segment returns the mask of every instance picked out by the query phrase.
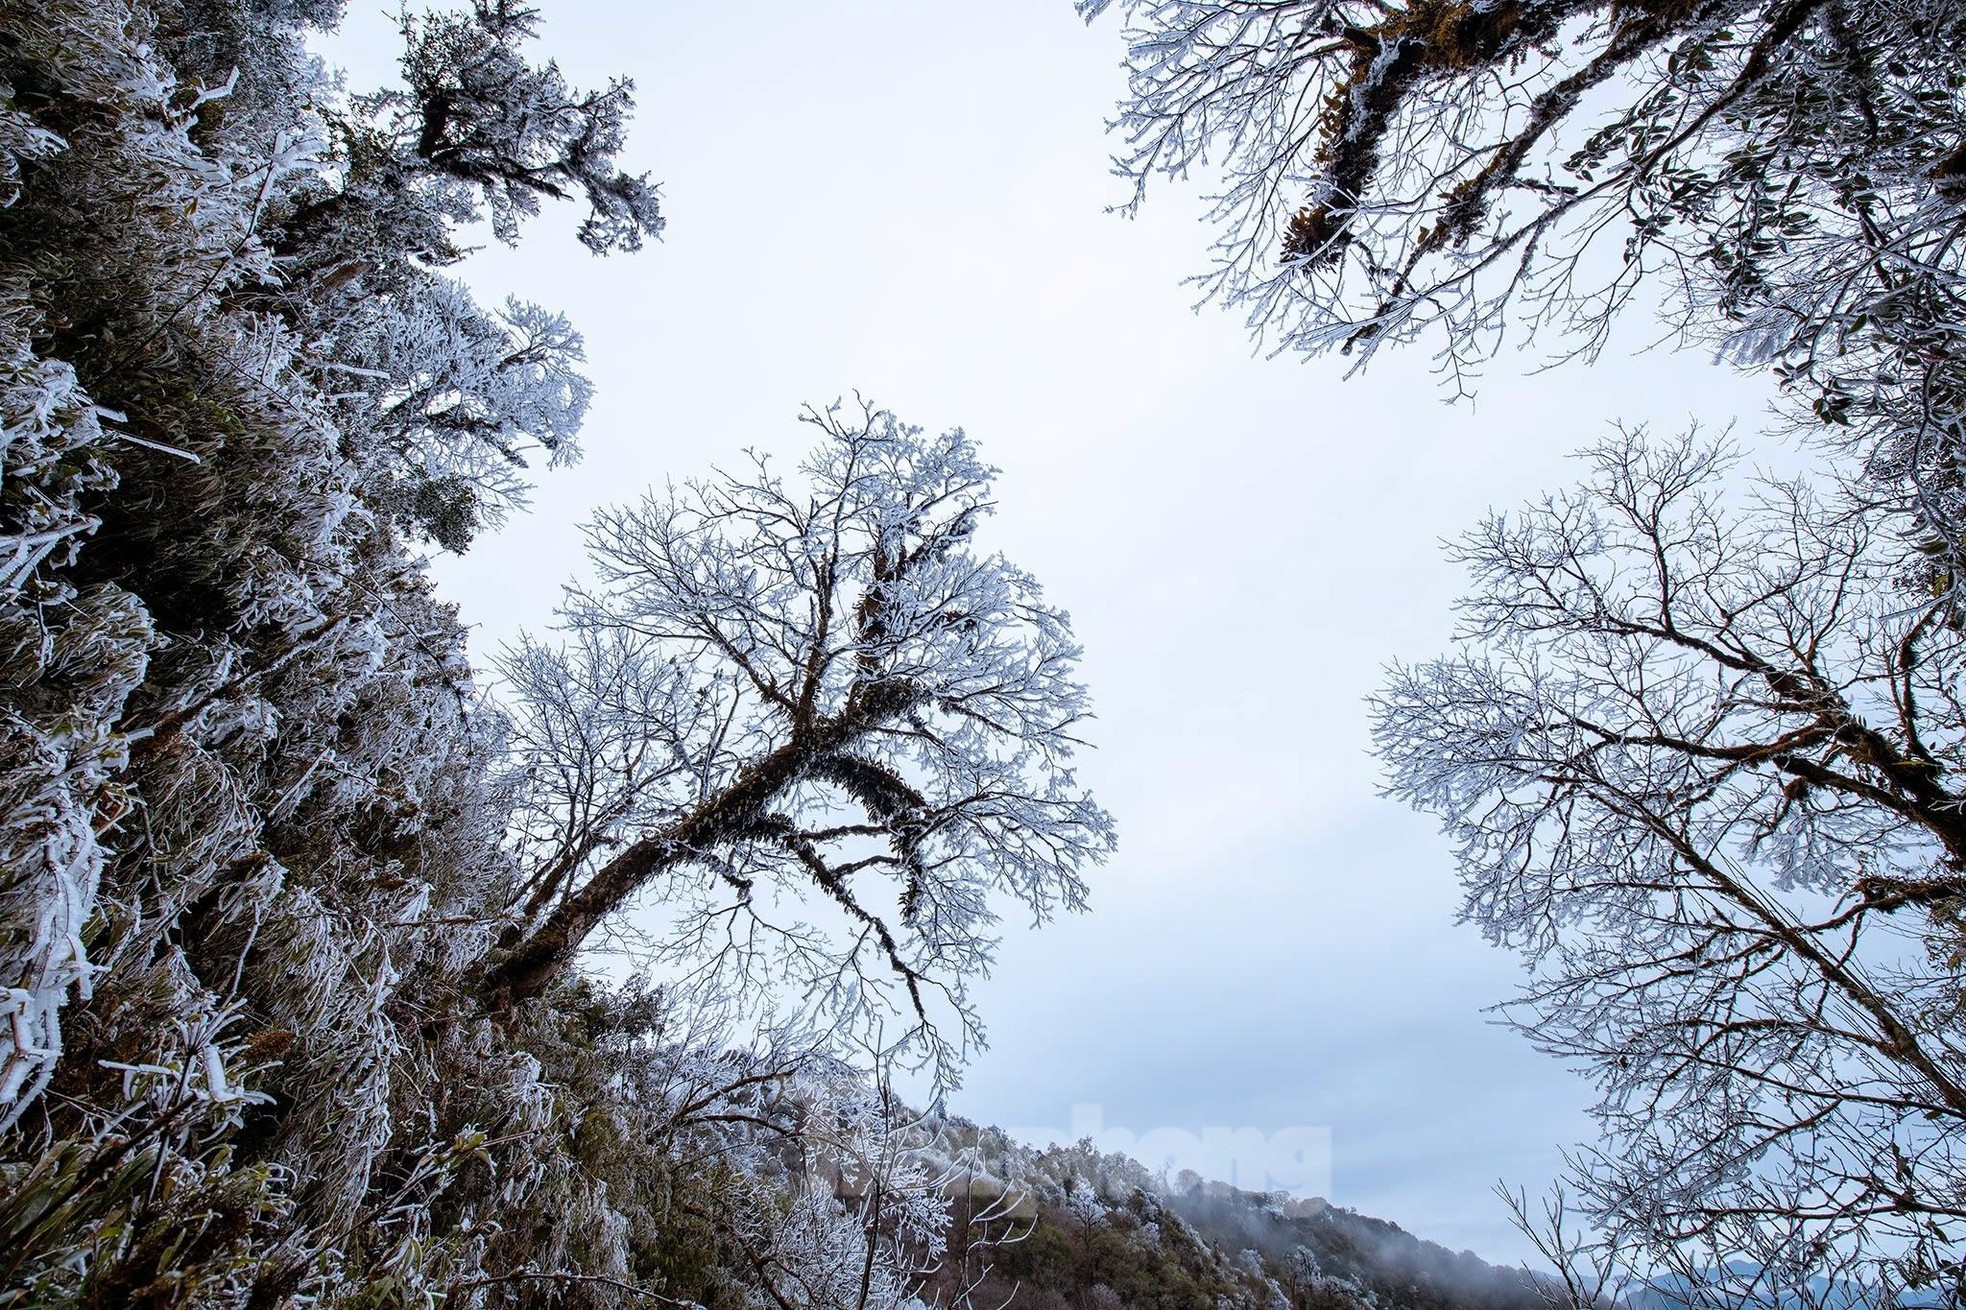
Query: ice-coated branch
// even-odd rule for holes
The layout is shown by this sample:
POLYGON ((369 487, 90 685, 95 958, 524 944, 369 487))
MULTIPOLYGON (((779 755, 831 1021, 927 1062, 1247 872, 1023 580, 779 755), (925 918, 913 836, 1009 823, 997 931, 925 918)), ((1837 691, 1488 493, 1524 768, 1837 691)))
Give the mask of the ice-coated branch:
POLYGON ((1463 653, 1395 671, 1374 712, 1391 794, 1439 816, 1456 849, 1467 919, 1529 961, 1531 979, 1504 1013, 1540 1047, 1593 1071, 1607 1143, 1577 1164, 1576 1194, 1620 1250, 1643 1249, 1662 1265, 1692 1244, 1719 1261, 1784 1259, 1800 1281, 1833 1264, 1880 1287, 1943 1263, 1938 1225, 1966 1214, 1957 1168, 1966 1139, 1966 1049, 1959 1040, 1960 906, 1966 903, 1966 797, 1954 781, 1966 759, 1966 710, 1957 688, 1966 639, 1943 597, 1909 595, 1897 581, 1897 544, 1843 491, 1759 478, 1742 490, 1727 448, 1692 435, 1656 444, 1630 432, 1595 449, 1588 483, 1482 525, 1455 550, 1474 580, 1462 607, 1463 653))
POLYGON ((496 1007, 541 994, 597 930, 648 891, 676 921, 653 957, 748 980, 761 942, 777 943, 782 981, 830 1012, 879 1010, 890 985, 927 1040, 938 1005, 954 1010, 966 1043, 978 1036, 965 985, 989 968, 999 899, 1020 903, 1038 919, 1084 905, 1083 870, 1111 849, 1112 822, 1076 784, 1070 763, 1088 707, 1068 622, 1024 572, 975 548, 994 477, 961 430, 930 436, 869 405, 807 412, 822 440, 790 481, 764 460, 598 516, 588 531, 598 582, 569 596, 564 644, 524 643, 507 657, 515 733, 529 787, 516 833, 533 877, 483 990, 496 1007), (834 933, 774 919, 776 901, 814 895, 841 924, 834 933))

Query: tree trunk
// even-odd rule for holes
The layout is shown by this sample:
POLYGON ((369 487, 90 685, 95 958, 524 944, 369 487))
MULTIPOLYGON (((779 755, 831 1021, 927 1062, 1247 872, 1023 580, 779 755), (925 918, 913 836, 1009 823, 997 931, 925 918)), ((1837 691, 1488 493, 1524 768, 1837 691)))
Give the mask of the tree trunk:
POLYGON ((501 1013, 517 1003, 540 996, 566 968, 595 927, 653 879, 690 861, 696 854, 750 834, 760 817, 822 757, 842 751, 876 725, 910 708, 919 698, 919 690, 908 683, 876 684, 854 693, 839 716, 809 727, 741 773, 732 784, 665 829, 634 841, 526 935, 518 926, 482 976, 477 991, 491 1013, 501 1013))

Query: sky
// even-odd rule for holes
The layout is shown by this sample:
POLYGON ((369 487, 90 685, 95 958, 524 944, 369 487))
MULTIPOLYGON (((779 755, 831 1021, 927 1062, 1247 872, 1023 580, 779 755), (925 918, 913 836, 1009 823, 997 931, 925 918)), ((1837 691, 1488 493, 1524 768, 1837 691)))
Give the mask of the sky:
MULTIPOLYGON (((485 300, 516 294, 568 313, 584 334, 596 396, 577 467, 544 475, 529 514, 434 569, 485 650, 549 622, 563 582, 580 566, 579 525, 595 508, 727 463, 748 446, 794 461, 810 443, 797 410, 857 391, 930 429, 963 426, 1004 474, 985 543, 1036 575, 1073 617, 1098 715, 1079 774, 1120 824, 1120 853, 1093 878, 1093 912, 1031 932, 1011 921, 994 976, 977 990, 992 1042, 948 1107, 977 1121, 1063 1133, 1092 1124, 1162 1143, 1233 1127, 1282 1143, 1329 1130, 1329 1199, 1497 1262, 1528 1257, 1492 1187, 1546 1188, 1566 1146, 1590 1139, 1589 1086, 1483 1013, 1521 979, 1520 964, 1457 923, 1453 864, 1431 821, 1378 797, 1364 702, 1389 663, 1445 650, 1460 579, 1439 547, 1482 517, 1579 476, 1568 456, 1619 418, 1666 428, 1758 422, 1766 393, 1695 355, 1640 351, 1657 329, 1630 321, 1600 364, 1538 373, 1539 356, 1506 357, 1490 368, 1475 404, 1448 405, 1422 349, 1383 355, 1364 376, 1345 378, 1345 360, 1261 359, 1237 317, 1192 302, 1208 239, 1196 187, 1160 187, 1132 221, 1107 211, 1125 196, 1104 126, 1124 88, 1118 25, 1079 23, 1068 0, 758 0, 743 4, 543 0, 543 46, 577 86, 633 77, 639 106, 626 165, 662 182, 666 238, 637 255, 597 259, 573 242, 574 213, 544 216, 515 251, 489 245, 461 269, 485 300)), ((358 91, 392 76, 394 27, 372 0, 354 0, 344 31, 320 45, 358 91)))

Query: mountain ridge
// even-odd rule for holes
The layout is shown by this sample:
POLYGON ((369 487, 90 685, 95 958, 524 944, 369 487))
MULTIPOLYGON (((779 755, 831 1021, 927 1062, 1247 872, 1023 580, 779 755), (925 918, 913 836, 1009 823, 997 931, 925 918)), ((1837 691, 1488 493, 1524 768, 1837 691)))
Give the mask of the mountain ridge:
POLYGON ((1215 1181, 1177 1187, 1128 1156, 1098 1151, 1089 1140, 1037 1149, 1012 1140, 1001 1130, 946 1118, 933 1128, 934 1146, 952 1159, 948 1255, 924 1281, 924 1299, 987 1306, 1009 1302, 1042 1310, 1088 1307, 1107 1310, 1542 1310, 1546 1303, 1534 1276, 1429 1242, 1387 1221, 1315 1198, 1243 1190, 1215 1181))

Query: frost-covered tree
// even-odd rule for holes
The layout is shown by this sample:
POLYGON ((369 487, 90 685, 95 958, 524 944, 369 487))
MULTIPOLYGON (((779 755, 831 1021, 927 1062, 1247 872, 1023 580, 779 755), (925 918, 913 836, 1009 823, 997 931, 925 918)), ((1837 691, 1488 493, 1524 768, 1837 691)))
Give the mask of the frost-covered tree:
MULTIPOLYGON (((1691 327, 1749 333, 1763 350, 1854 328, 1859 304, 1889 299, 1907 276, 1953 278, 1958 263, 1943 235, 1956 220, 1966 111, 1953 58, 1962 20, 1955 7, 1921 0, 1731 0, 1634 8, 1591 0, 1358 2, 1350 0, 1125 0, 1131 90, 1115 126, 1126 142, 1116 166, 1141 196, 1154 175, 1216 178, 1217 265, 1202 282, 1289 349, 1365 349, 1443 327, 1453 359, 1478 358, 1511 310, 1585 334, 1558 346, 1587 350, 1642 278, 1672 279, 1691 327), (1599 240, 1610 258, 1582 257, 1599 240)), ((1089 17, 1112 0, 1082 0, 1089 17)))
POLYGON ((804 415, 822 440, 789 481, 758 457, 749 468, 601 514, 588 529, 597 584, 575 590, 563 611, 567 642, 523 642, 505 662, 522 788, 517 856, 526 872, 517 918, 484 987, 496 1005, 540 995, 602 924, 619 922, 638 896, 655 892, 664 923, 643 942, 652 957, 728 987, 755 987, 761 974, 851 1026, 890 1006, 903 1011, 946 1072, 978 1030, 967 987, 989 967, 999 900, 1020 904, 1038 919, 1084 905, 1082 870, 1111 849, 1112 823, 1076 783, 1069 763, 1088 709, 1068 621, 1025 572, 973 545, 991 503, 992 472, 960 429, 931 437, 878 409, 834 407, 804 415), (813 898, 838 921, 831 927, 783 917, 785 899, 813 898), (931 1023, 938 1006, 955 1015, 961 1033, 944 1036, 931 1023))
MULTIPOLYGON (((1966 36, 1966 12, 1942 0, 1726 0, 1640 5, 1574 0, 1124 0, 1130 87, 1114 127, 1125 141, 1116 163, 1140 203, 1152 178, 1196 175, 1212 188, 1213 264, 1197 281, 1278 349, 1370 355, 1382 345, 1429 338, 1456 385, 1516 328, 1561 356, 1593 355, 1626 305, 1660 306, 1675 330, 1743 367, 1772 369, 1787 389, 1794 421, 1868 463, 1883 507, 1908 514, 1934 560, 1921 571, 1944 586, 1966 577, 1959 544, 1966 536, 1966 379, 1962 379, 1960 223, 1966 220, 1966 90, 1956 53, 1966 36)), ((1081 0, 1089 16, 1111 0, 1081 0)))
POLYGON ((598 92, 570 89, 551 60, 535 67, 519 50, 536 33, 539 11, 507 0, 477 0, 469 13, 437 12, 404 15, 404 85, 364 98, 360 109, 378 128, 393 171, 438 181, 457 204, 475 210, 474 199, 481 199, 501 240, 514 240, 520 220, 537 213, 543 200, 583 199, 589 209, 578 238, 596 253, 636 249, 662 226, 653 189, 644 177, 626 175, 615 167, 632 101, 632 82, 620 78, 598 92))
POLYGON ((1666 1267, 1678 1239, 1790 1275, 1867 1260, 1873 1280, 1945 1262, 1961 1014, 1950 1003, 1959 866, 1948 758, 1966 511, 1966 339, 1959 334, 1966 88, 1958 58, 1966 12, 1923 0, 1624 4, 1563 0, 1088 0, 1082 12, 1125 11, 1130 85, 1116 125, 1135 205, 1157 178, 1196 175, 1212 190, 1213 264, 1198 282, 1276 349, 1372 356, 1382 346, 1427 340, 1456 386, 1514 334, 1563 357, 1595 355, 1627 306, 1659 307, 1680 338, 1782 383, 1784 424, 1847 462, 1833 495, 1772 490, 1734 519, 1714 506, 1721 474, 1696 448, 1600 450, 1593 486, 1487 529, 1460 549, 1478 578, 1466 635, 1484 653, 1401 672, 1379 709, 1395 793, 1442 813, 1458 841, 1469 917, 1538 962, 1537 982, 1514 1015, 1538 1042, 1595 1067, 1609 1145, 1583 1164, 1580 1201, 1613 1221, 1610 1238, 1666 1267))
MULTIPOLYGON (((598 1162, 544 1139, 558 1103, 541 1062, 474 1027, 464 976, 484 954, 509 888, 496 723, 478 706, 456 617, 435 600, 391 496, 414 469, 475 472, 484 446, 521 440, 565 450, 585 389, 566 370, 577 343, 550 315, 485 316, 453 293, 430 329, 387 337, 346 312, 365 301, 410 305, 434 282, 422 233, 451 219, 412 183, 394 213, 422 212, 423 226, 289 221, 355 179, 321 115, 342 112, 303 38, 337 6, 281 0, 32 0, 0 11, 0 731, 0 1301, 14 1305, 277 1305, 441 1296, 509 1258, 487 1240, 513 1206, 546 1193, 559 1225, 599 1233, 620 1225, 598 1162), (337 328, 369 354, 337 353, 337 328)), ((537 1038, 562 1073, 578 1062, 568 1045, 537 1038)), ((581 1247, 592 1272, 607 1253, 581 1247)))
POLYGON ((407 250, 440 264, 460 257, 451 232, 456 223, 487 218, 501 241, 514 242, 522 222, 549 200, 581 200, 588 209, 579 240, 597 253, 635 249, 663 228, 655 190, 645 177, 626 174, 616 166, 632 104, 632 83, 619 79, 598 92, 572 89, 552 61, 534 65, 523 50, 539 28, 538 10, 504 0, 480 0, 467 11, 403 11, 403 84, 358 97, 329 117, 339 178, 326 177, 302 196, 284 221, 283 252, 320 263, 324 248, 342 257, 329 274, 347 278, 377 250, 407 250))
POLYGON ((321 93, 310 110, 323 164, 269 197, 266 210, 279 277, 251 290, 247 301, 286 320, 306 343, 305 359, 363 473, 366 497, 397 524, 446 549, 463 550, 477 531, 497 525, 523 498, 535 459, 550 466, 575 456, 574 435, 589 399, 579 336, 562 317, 517 299, 489 312, 437 269, 463 256, 453 237, 458 225, 488 218, 500 241, 516 242, 522 221, 550 200, 582 200, 589 211, 580 238, 595 253, 635 249, 663 228, 653 186, 618 169, 633 87, 620 80, 595 93, 570 88, 552 62, 533 63, 527 49, 538 28, 537 11, 500 1, 457 12, 403 12, 402 85, 339 100, 321 93))
MULTIPOLYGON (((347 100, 305 50, 307 29, 335 21, 335 0, 30 0, 0 7, 0 1239, 0 1305, 194 1307, 771 1305, 805 1287, 865 1310, 898 1310, 915 1293, 943 1211, 920 1135, 814 1035, 782 1023, 716 1027, 701 996, 563 977, 546 1002, 489 1013, 481 989, 504 927, 549 928, 637 823, 684 794, 650 725, 693 659, 719 712, 735 706, 686 637, 667 672, 595 665, 563 722, 545 700, 508 720, 480 698, 458 620, 425 573, 431 544, 457 549, 523 498, 527 466, 569 460, 588 395, 576 333, 558 315, 518 302, 483 308, 449 275, 458 224, 487 216, 504 238, 544 199, 583 200, 590 248, 624 249, 659 226, 650 189, 616 170, 627 87, 578 94, 524 50, 534 16, 506 5, 405 17, 405 86, 347 100), (823 1154, 868 1163, 891 1197, 867 1213, 805 1166, 823 1154), (582 785, 512 761, 614 769, 582 785), (559 728, 595 732, 593 748, 538 749, 559 728), (657 781, 628 811, 619 775, 657 781)), ((1047 680, 1076 697, 1068 638, 1020 574, 965 552, 967 529, 986 508, 967 445, 868 431, 853 486, 838 488, 838 540, 894 546, 839 624, 861 626, 851 714, 827 671, 812 713, 849 719, 774 800, 801 822, 842 777, 869 808, 865 841, 919 888, 892 922, 892 948, 914 967, 961 971, 985 956, 991 878, 1044 908, 1077 900, 1076 862, 1045 873, 1014 820, 1047 809, 1049 792, 990 797, 949 788, 1056 784, 1071 708, 1034 728, 1047 680), (960 682, 1014 647, 1031 654, 1028 690, 960 682), (876 732, 907 736, 903 705, 929 726, 917 751, 847 756, 876 732), (936 704, 911 704, 910 659, 948 664, 936 704), (918 608, 939 584, 987 625, 918 608), (939 617, 948 629, 876 641, 872 627, 939 617), (904 814, 896 787, 946 809, 904 814), (946 502, 926 486, 936 459, 947 465, 946 502)), ((691 758, 709 787, 737 788, 729 753, 764 739, 768 725, 745 718, 691 758)), ((883 867, 856 854, 823 874, 864 907, 883 867)), ((752 841, 802 853, 831 839, 772 827, 757 813, 752 841)), ((1103 851, 1104 815, 1064 795, 1051 834, 1082 806, 1086 855, 1103 851)), ((574 639, 632 652, 600 619, 602 591, 574 639)), ((715 872, 780 873, 739 841, 715 872)))
POLYGON ((363 440, 368 495, 393 518, 448 550, 463 551, 478 530, 500 526, 509 510, 525 505, 534 461, 550 469, 578 459, 577 434, 591 396, 591 385, 579 371, 583 341, 564 316, 512 298, 495 314, 482 309, 459 282, 431 273, 412 287, 343 305, 323 343, 333 354, 320 368, 332 392, 343 430, 363 440))
POLYGON ((1961 1008, 1966 890, 1966 799, 1955 781, 1966 760, 1966 704, 1959 691, 1966 636, 1947 601, 1902 588, 1898 545, 1858 499, 1798 482, 1731 480, 1725 449, 1691 436, 1655 445, 1629 435, 1595 449, 1588 483, 1487 522, 1454 550, 1474 580, 1462 607, 1463 654, 1397 670, 1376 704, 1375 733, 1393 795, 1439 815, 1457 850, 1466 919, 1528 961, 1531 979, 1503 1014, 1541 1048, 1589 1070, 1605 1142, 1576 1159, 1571 1186, 1627 1274, 1725 1278, 1728 1304, 1811 1304, 1810 1277, 1835 1272, 1884 1304, 1909 1284, 1954 1299, 1966 1288, 1952 1236, 1966 1212, 1966 1042, 1961 1008))

